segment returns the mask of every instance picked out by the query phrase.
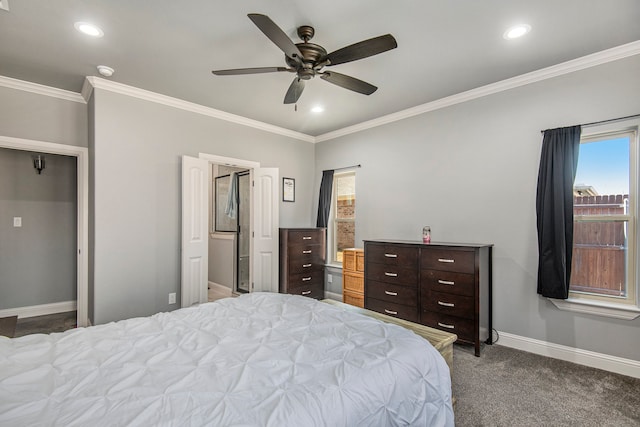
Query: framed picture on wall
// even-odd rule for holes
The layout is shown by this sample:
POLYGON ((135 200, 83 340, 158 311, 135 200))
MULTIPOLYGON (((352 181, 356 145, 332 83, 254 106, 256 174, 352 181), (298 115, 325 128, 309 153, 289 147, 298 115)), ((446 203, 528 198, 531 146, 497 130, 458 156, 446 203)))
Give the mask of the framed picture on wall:
POLYGON ((283 178, 283 201, 286 202, 295 202, 295 179, 291 178, 283 178))

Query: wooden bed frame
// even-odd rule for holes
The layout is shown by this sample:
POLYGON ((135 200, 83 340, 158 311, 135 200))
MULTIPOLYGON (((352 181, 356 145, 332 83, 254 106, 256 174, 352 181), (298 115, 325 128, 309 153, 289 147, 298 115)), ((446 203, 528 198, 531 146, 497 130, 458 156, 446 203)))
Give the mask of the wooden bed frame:
POLYGON ((321 301, 341 308, 346 310, 362 314, 380 320, 384 322, 398 325, 408 329, 427 340, 438 350, 445 360, 449 368, 451 376, 453 376, 453 344, 457 339, 457 335, 393 317, 362 308, 343 303, 335 300, 325 299, 321 301))

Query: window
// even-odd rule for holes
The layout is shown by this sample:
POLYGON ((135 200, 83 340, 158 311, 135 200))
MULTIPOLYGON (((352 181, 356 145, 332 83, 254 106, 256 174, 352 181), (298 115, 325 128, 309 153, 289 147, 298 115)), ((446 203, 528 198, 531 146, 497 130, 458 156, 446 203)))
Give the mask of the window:
POLYGON ((344 249, 355 247, 355 205, 356 201, 355 184, 355 172, 334 173, 332 203, 330 218, 330 231, 329 236, 330 242, 329 246, 330 262, 342 263, 342 254, 344 249))
POLYGON ((574 190, 574 235, 572 269, 570 287, 570 298, 595 300, 618 304, 636 304, 637 285, 636 274, 636 248, 637 242, 636 227, 637 191, 637 130, 622 131, 588 135, 582 135, 574 190))

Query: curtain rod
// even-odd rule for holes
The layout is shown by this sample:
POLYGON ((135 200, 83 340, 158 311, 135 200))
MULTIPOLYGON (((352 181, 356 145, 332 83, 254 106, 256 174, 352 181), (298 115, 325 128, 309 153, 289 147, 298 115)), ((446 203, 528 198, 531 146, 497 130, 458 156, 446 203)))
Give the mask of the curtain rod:
POLYGON ((332 169, 335 171, 345 170, 349 169, 360 168, 361 166, 361 164, 356 164, 358 165, 355 165, 344 167, 332 169))
MULTIPOLYGON (((639 117, 640 117, 640 114, 635 114, 633 115, 605 120, 597 121, 583 124, 579 125, 582 127, 586 126, 590 126, 607 123, 617 121, 634 118, 639 117)), ((545 130, 542 130, 541 133, 545 133, 545 130)))

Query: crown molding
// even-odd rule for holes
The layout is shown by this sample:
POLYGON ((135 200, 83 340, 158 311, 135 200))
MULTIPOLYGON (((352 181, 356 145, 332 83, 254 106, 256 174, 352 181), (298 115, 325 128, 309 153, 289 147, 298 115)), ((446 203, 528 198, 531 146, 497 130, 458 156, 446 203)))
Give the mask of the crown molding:
POLYGON ((61 89, 26 81, 16 79, 4 76, 0 76, 0 86, 33 93, 37 94, 61 99, 81 103, 86 103, 83 97, 78 93, 61 89))
MULTIPOLYGON (((315 138, 312 136, 280 127, 226 112, 168 96, 123 84, 110 81, 93 76, 86 77, 91 87, 105 90, 172 107, 215 118, 265 131, 308 142, 315 142, 315 138)), ((86 90, 87 95, 90 96, 90 91, 86 90)))
POLYGON ((320 135, 315 138, 316 142, 322 142, 390 123, 402 120, 415 116, 472 100, 549 79, 640 54, 640 40, 555 65, 473 89, 381 117, 320 135))
POLYGON ((81 93, 73 92, 7 77, 0 75, 0 86, 87 104, 94 88, 98 88, 196 113, 307 142, 316 143, 334 139, 458 104, 505 91, 611 62, 640 54, 640 40, 633 42, 545 68, 466 91, 430 102, 320 135, 316 137, 208 107, 138 88, 92 76, 86 77, 81 93))

